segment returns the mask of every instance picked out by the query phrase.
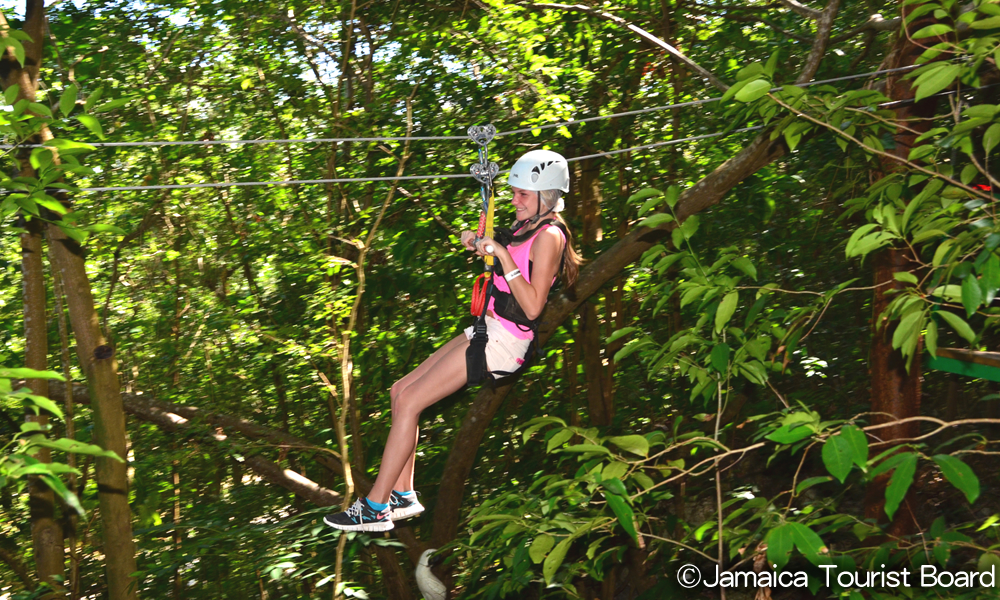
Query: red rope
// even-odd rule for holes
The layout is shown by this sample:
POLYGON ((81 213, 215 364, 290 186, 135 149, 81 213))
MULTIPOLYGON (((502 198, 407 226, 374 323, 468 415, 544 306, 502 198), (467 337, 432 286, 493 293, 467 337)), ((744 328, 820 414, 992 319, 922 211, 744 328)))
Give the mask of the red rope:
POLYGON ((471 314, 477 317, 482 314, 486 304, 486 293, 491 273, 485 272, 478 276, 474 283, 472 295, 471 310, 471 314))

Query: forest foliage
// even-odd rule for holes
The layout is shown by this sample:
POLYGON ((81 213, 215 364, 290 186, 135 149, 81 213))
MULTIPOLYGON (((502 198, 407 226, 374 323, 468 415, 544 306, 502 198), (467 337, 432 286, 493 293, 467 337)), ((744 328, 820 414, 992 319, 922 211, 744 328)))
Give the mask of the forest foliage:
MULTIPOLYGON (((422 551, 437 547, 435 571, 459 598, 623 598, 702 597, 681 574, 689 563, 704 573, 802 573, 803 578, 726 590, 731 597, 984 598, 995 592, 978 584, 874 588, 825 574, 932 569, 974 577, 1000 567, 996 453, 1000 400, 995 383, 932 368, 955 348, 989 353, 999 343, 1000 237, 992 160, 1000 143, 1000 2, 834 0, 815 8, 790 0, 770 4, 631 1, 569 5, 489 0, 453 3, 79 2, 50 5, 36 101, 4 89, 0 285, 0 598, 101 597, 108 591, 96 461, 126 460, 138 596, 188 598, 309 597, 416 598, 415 569, 422 551), (504 169, 529 148, 555 149, 574 161, 566 214, 586 261, 577 286, 555 290, 543 319, 544 343, 529 370, 512 382, 461 391, 423 413, 415 483, 429 512, 388 536, 332 532, 320 517, 370 487, 389 428, 389 386, 468 324, 472 281, 482 267, 460 247, 459 233, 479 220, 478 185, 464 176, 478 156, 465 130, 490 122, 498 129, 490 154, 504 169), (101 330, 113 349, 128 423, 127 457, 98 447, 85 365, 73 360, 63 312, 75 292, 62 289, 56 268, 47 270, 48 368, 45 374, 21 368, 26 347, 21 240, 32 221, 62 232, 82 248, 101 330), (53 488, 66 552, 65 571, 40 586, 30 476, 53 488), (917 382, 900 412, 886 413, 876 402, 887 376, 878 357, 897 361, 892 381, 917 382), (53 380, 48 399, 18 386, 41 377, 53 380), (593 121, 568 121, 666 105, 672 107, 593 121)), ((8 64, 25 62, 22 6, 6 3, 8 64)), ((505 223, 508 198, 500 185, 498 222, 505 223)))

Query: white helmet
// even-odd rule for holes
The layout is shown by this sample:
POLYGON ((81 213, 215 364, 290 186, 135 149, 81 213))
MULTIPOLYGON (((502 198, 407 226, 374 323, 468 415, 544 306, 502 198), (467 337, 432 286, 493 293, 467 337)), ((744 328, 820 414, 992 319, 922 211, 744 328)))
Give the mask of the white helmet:
POLYGON ((531 191, 541 191, 557 189, 565 193, 569 193, 569 169, 566 159, 558 153, 546 150, 533 150, 522 156, 512 167, 508 179, 508 185, 531 191))

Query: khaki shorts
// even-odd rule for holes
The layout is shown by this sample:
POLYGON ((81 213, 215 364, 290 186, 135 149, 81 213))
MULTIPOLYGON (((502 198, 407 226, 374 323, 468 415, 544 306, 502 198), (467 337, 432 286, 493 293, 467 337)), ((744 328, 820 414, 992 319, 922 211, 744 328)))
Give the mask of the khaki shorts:
MULTIPOLYGON (((487 315, 485 319, 487 328, 488 341, 485 350, 486 361, 488 370, 492 372, 514 372, 522 365, 531 341, 530 339, 519 339, 512 334, 496 319, 487 315)), ((466 336, 471 340, 474 334, 474 326, 465 329, 466 336)))

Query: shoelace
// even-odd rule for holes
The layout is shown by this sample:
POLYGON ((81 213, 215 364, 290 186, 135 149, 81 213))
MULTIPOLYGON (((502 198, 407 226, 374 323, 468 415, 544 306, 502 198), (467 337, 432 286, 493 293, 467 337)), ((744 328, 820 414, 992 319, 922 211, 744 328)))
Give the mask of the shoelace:
POLYGON ((361 499, 357 499, 353 505, 347 509, 346 514, 353 518, 360 518, 362 511, 361 499))

